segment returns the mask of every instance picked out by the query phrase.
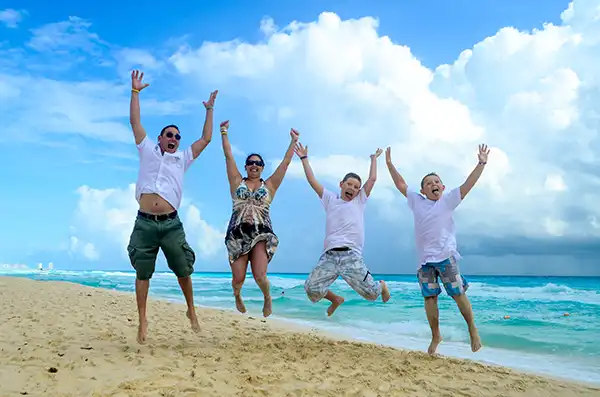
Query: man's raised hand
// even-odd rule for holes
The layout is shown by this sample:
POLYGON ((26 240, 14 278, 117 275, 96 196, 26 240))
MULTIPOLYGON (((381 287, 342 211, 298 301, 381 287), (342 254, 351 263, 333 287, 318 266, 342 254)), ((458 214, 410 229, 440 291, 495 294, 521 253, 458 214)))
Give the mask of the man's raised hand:
POLYGON ((291 128, 290 133, 291 138, 292 142, 297 142, 299 138, 299 132, 293 128, 291 128))
POLYGON ((304 147, 300 142, 297 142, 294 148, 294 152, 296 153, 298 157, 303 158, 301 157, 306 157, 308 154, 308 146, 304 147))
POLYGON ((482 144, 479 145, 479 149, 478 156, 479 162, 483 163, 487 163, 489 152, 490 154, 490 151, 487 146, 488 145, 482 144))
POLYGON ((207 110, 213 108, 218 92, 218 90, 216 90, 212 92, 211 93, 208 101, 203 101, 203 104, 207 110))
POLYGON ((150 85, 148 83, 144 83, 142 82, 144 74, 142 71, 141 74, 138 70, 134 70, 131 75, 132 81, 132 90, 140 91, 150 85))
POLYGON ((229 120, 227 120, 220 123, 220 131, 223 132, 227 132, 229 127, 229 120))
POLYGON ((374 154, 370 155, 370 158, 373 159, 377 159, 383 152, 383 150, 379 148, 378 148, 374 154))

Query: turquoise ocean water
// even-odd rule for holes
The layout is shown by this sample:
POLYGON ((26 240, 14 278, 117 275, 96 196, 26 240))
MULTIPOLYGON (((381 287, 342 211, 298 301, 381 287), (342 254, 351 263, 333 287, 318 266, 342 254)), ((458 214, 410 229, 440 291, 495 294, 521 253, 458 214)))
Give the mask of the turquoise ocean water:
MULTIPOLYGON (((438 350, 441 354, 506 366, 525 371, 600 384, 600 278, 510 277, 471 277, 469 293, 484 346, 476 355, 470 352, 466 326, 454 302, 444 294, 440 299, 440 321, 444 342, 438 350)), ((333 290, 346 298, 346 303, 329 319, 325 313, 327 306, 325 301, 313 305, 305 296, 303 286, 306 274, 271 274, 274 317, 348 336, 357 339, 397 347, 424 351, 429 343, 430 334, 423 307, 423 302, 414 276, 375 276, 387 280, 393 297, 388 303, 365 301, 355 293, 340 279, 333 285, 333 290)), ((69 281, 89 286, 130 292, 134 291, 134 273, 123 271, 19 271, 9 270, 0 274, 42 280, 69 281)), ((235 311, 230 282, 230 275, 226 273, 197 273, 193 275, 196 305, 235 311)), ((155 273, 151 283, 151 296, 183 302, 176 279, 171 273, 155 273)), ((249 274, 243 290, 248 311, 247 315, 260 317, 262 308, 262 295, 249 274)))

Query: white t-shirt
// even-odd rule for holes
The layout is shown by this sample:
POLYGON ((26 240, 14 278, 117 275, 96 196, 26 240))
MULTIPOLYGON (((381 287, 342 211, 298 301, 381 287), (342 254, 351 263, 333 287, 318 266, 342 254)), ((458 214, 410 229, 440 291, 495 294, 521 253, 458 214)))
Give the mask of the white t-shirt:
POLYGON ((338 195, 324 188, 321 200, 326 213, 326 234, 324 242, 324 252, 332 248, 347 247, 361 255, 364 244, 364 212, 368 198, 363 189, 361 189, 358 195, 351 201, 345 201, 338 195))
POLYGON ((455 188, 448 193, 443 195, 439 200, 433 201, 415 192, 407 190, 408 205, 413 213, 417 254, 419 258, 419 267, 428 262, 439 262, 453 256, 458 260, 460 256, 457 249, 455 224, 453 218, 453 211, 460 204, 462 200, 460 192, 460 188, 455 188))
POLYGON ((142 194, 154 193, 159 195, 168 202, 177 210, 181 203, 183 187, 184 174, 187 170, 194 160, 191 148, 173 153, 166 152, 162 155, 159 145, 150 141, 147 136, 137 145, 140 158, 140 165, 136 187, 136 199, 139 203, 142 194))

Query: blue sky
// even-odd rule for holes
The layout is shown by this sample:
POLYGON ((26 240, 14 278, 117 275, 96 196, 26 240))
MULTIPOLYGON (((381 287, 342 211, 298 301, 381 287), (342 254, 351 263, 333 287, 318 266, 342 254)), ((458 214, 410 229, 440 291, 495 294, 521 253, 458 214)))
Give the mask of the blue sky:
MULTIPOLYGON (((431 169, 440 172, 448 187, 459 185, 476 163, 477 144, 484 141, 491 146, 490 165, 476 188, 456 214, 464 273, 599 275, 597 240, 600 235, 600 212, 595 202, 598 183, 597 109, 600 75, 596 68, 600 26, 593 3, 549 0, 538 4, 516 1, 491 2, 459 1, 354 2, 312 1, 283 6, 280 2, 174 3, 105 3, 98 5, 69 2, 49 6, 41 2, 18 2, 0 12, 0 110, 3 120, 1 167, 6 170, 5 189, 0 199, 6 229, 0 242, 0 263, 29 265, 52 260, 57 268, 130 269, 124 252, 137 206, 130 186, 137 178, 137 154, 128 122, 129 75, 132 68, 142 68, 150 85, 141 98, 142 122, 151 136, 171 122, 180 126, 185 146, 200 137, 204 114, 202 103, 213 89, 219 89, 214 121, 231 120, 230 135, 240 162, 247 153, 257 151, 275 165, 287 148, 290 127, 297 128, 308 145, 316 174, 331 190, 347 170, 367 175, 369 154, 379 147, 392 146, 396 165, 412 185, 431 169)), ((228 271, 223 236, 231 208, 218 130, 215 139, 186 175, 182 216, 190 242, 198 253, 197 271, 228 271)), ((273 223, 281 243, 269 270, 273 272, 308 272, 318 259, 324 232, 324 212, 295 160, 272 206, 273 223)), ((403 197, 393 189, 382 158, 378 181, 368 208, 365 255, 370 268, 376 273, 413 273, 416 268, 411 217, 403 197)))

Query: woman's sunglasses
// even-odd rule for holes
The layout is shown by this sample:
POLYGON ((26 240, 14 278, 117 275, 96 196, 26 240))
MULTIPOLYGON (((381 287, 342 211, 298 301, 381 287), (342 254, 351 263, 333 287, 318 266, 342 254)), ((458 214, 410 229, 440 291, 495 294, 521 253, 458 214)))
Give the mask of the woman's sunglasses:
POLYGON ((175 134, 175 135, 170 131, 165 134, 167 138, 172 138, 174 135, 176 140, 180 140, 181 138, 180 134, 175 134))
POLYGON ((249 160, 247 161, 246 162, 246 166, 250 166, 255 165, 261 167, 265 166, 264 165, 264 163, 262 161, 258 160, 249 160))

